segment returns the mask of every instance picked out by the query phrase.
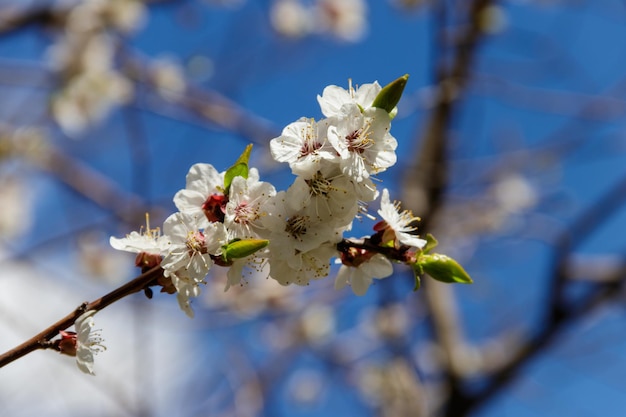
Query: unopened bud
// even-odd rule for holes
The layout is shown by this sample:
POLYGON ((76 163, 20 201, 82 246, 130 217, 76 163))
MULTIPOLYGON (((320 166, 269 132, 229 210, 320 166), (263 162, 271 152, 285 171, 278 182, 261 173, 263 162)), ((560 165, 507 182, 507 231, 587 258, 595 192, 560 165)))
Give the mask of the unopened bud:
POLYGON ((244 258, 251 255, 264 248, 269 244, 269 240, 259 239, 242 239, 233 241, 222 247, 224 261, 228 263, 235 259, 244 258))
POLYGON ((56 342, 56 348, 60 353, 65 354, 69 356, 76 356, 77 348, 77 333, 70 331, 60 331, 61 339, 56 342))
POLYGON ((395 117, 397 111, 396 107, 402 95, 408 79, 410 75, 407 74, 395 80, 383 87, 374 100, 371 106, 386 110, 390 114, 391 118, 395 117))

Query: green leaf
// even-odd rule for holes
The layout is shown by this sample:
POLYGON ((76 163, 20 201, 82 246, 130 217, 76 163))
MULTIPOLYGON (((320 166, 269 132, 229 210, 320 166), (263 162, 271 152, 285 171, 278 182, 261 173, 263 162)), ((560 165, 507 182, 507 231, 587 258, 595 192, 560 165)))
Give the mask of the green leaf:
POLYGON ((397 113, 396 107, 402 95, 408 79, 410 75, 406 74, 405 75, 395 80, 383 87, 373 102, 372 107, 375 107, 383 109, 389 113, 391 118, 393 119, 397 113))
POLYGON ((229 191, 232 181, 235 177, 240 176, 244 178, 248 178, 248 163, 253 144, 249 144, 234 164, 225 172, 224 179, 224 194, 228 196, 229 191))
POLYGON ((229 263, 235 259, 244 258, 251 255, 267 246, 269 244, 269 240, 259 239, 234 239, 234 240, 225 245, 222 246, 222 256, 225 262, 229 263))
POLYGON ((425 238, 427 242, 423 248, 422 247, 422 251, 425 255, 426 254, 428 253, 438 245, 438 241, 436 239, 432 234, 428 233, 425 238))
POLYGON ((446 283, 471 283, 473 282, 471 278, 460 264, 459 264, 453 259, 446 255, 440 254, 422 254, 418 259, 416 267, 417 266, 421 267, 424 272, 431 276, 435 280, 446 283))
POLYGON ((423 271, 420 265, 413 265, 413 269, 415 281, 415 285, 413 290, 414 292, 419 290, 421 286, 421 281, 420 277, 423 273, 423 271))

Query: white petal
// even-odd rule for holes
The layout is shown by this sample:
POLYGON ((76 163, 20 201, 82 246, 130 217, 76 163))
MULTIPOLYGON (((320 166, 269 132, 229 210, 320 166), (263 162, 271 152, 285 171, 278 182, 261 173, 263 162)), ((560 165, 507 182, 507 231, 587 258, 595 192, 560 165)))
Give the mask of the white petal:
POLYGON ((391 263, 387 258, 380 254, 376 254, 370 259, 366 262, 360 265, 359 269, 365 274, 370 277, 375 278, 384 278, 390 276, 393 272, 393 267, 391 263))
POLYGON ((94 362, 94 357, 93 353, 89 348, 85 347, 78 347, 76 354, 76 362, 79 369, 83 372, 91 375, 95 375, 93 370, 94 362))
POLYGON ((341 114, 341 107, 345 104, 353 101, 353 100, 348 91, 340 87, 333 85, 331 85, 324 88, 322 95, 317 97, 322 113, 327 117, 329 117, 341 114))
POLYGON ((350 280, 351 271, 351 267, 345 266, 347 265, 342 265, 339 270, 336 276, 334 287, 337 290, 344 288, 345 286, 349 284, 350 280))
POLYGON ((427 242, 427 241, 418 237, 417 236, 405 233, 396 233, 397 238, 399 242, 405 245, 413 247, 420 248, 424 247, 427 242))
POLYGON ((210 191, 215 188, 216 185, 220 186, 223 185, 223 174, 220 174, 211 164, 200 163, 192 165, 186 177, 186 188, 203 192, 210 191))
POLYGON ((193 318, 194 316, 194 311, 191 309, 190 302, 189 298, 184 296, 180 294, 177 294, 177 299, 179 306, 185 313, 188 317, 193 318))
POLYGON ((360 296, 364 295, 367 291, 372 282, 372 278, 369 277, 357 269, 352 275, 351 284, 353 292, 357 295, 360 296))

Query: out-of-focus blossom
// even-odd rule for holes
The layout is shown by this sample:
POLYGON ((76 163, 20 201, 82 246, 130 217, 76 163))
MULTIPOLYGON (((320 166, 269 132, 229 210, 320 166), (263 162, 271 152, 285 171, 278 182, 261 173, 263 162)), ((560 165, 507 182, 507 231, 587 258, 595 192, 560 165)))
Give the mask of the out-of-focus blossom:
POLYGON ((271 5, 270 15, 271 23, 275 30, 281 35, 291 38, 298 38, 310 34, 313 30, 314 21, 311 9, 306 7, 298 0, 277 0, 271 5))
POLYGON ((485 6, 479 14, 479 21, 480 27, 485 33, 492 34, 496 34, 505 30, 508 24, 507 16, 503 8, 499 5, 492 4, 494 5, 485 6))
POLYGON ((32 223, 32 197, 26 183, 14 177, 0 177, 0 238, 9 240, 16 237, 24 233, 29 230, 32 223))
POLYGON ((62 88, 55 95, 51 103, 51 114, 64 132, 70 136, 75 137, 89 126, 103 120, 113 108, 127 102, 133 94, 132 82, 116 70, 114 62, 116 47, 112 37, 107 33, 110 29, 127 32, 137 28, 140 24, 145 13, 145 5, 139 0, 85 0, 73 7, 67 17, 64 35, 49 49, 49 55, 52 65, 57 71, 63 82, 62 88))
POLYGON ((534 206, 538 200, 537 192, 525 177, 517 174, 510 174, 499 179, 494 185, 491 191, 499 207, 509 213, 521 212, 534 206))
POLYGON ((184 77, 182 68, 178 64, 171 60, 161 58, 155 60, 151 63, 150 74, 152 81, 160 95, 164 98, 170 100, 178 98, 186 90, 186 83, 184 77))
POLYGON ((68 17, 68 31, 85 32, 101 30, 107 27, 111 27, 122 32, 130 32, 139 28, 142 24, 146 16, 147 9, 144 3, 138 0, 83 0, 72 9, 68 17))
POLYGON ((47 142, 46 133, 39 128, 29 126, 16 128, 8 125, 0 124, 0 160, 12 158, 12 157, 23 158, 36 161, 40 161, 48 156, 50 149, 47 142))
POLYGON ((311 407, 323 398, 323 394, 328 388, 324 374, 318 370, 310 369, 297 369, 289 379, 287 387, 287 391, 295 402, 296 402, 303 407, 311 407))
POLYGON ((322 35, 327 34, 342 41, 356 42, 362 39, 366 33, 368 24, 366 15, 367 11, 366 3, 362 0, 318 0, 312 5, 303 4, 302 0, 275 0, 270 11, 270 19, 273 27, 279 34, 291 38, 298 38, 315 33, 322 35))
POLYGON ((114 71, 104 71, 100 72, 84 72, 72 78, 62 91, 52 101, 52 114, 63 130, 70 136, 75 136, 81 132, 90 125, 99 122, 106 117, 113 108, 128 101, 132 95, 133 88, 131 83, 124 77, 114 71))
POLYGON ((311 305, 305 309, 301 317, 300 324, 300 328, 302 335, 308 343, 315 344, 323 343, 331 337, 335 330, 335 318, 333 309, 331 307, 323 305, 311 305))
POLYGON ((70 33, 51 46, 47 51, 47 56, 51 66, 61 74, 64 78, 71 78, 73 75, 85 72, 97 72, 108 71, 112 68, 115 51, 112 38, 108 35, 103 33, 97 33, 86 37, 78 35, 74 33, 70 33))
POLYGON ((328 32, 343 41, 356 42, 360 40, 365 36, 368 27, 367 16, 367 7, 364 0, 318 0, 316 7, 316 12, 317 18, 316 27, 318 31, 328 32))
POLYGON ((396 359, 391 362, 379 365, 372 365, 365 367, 356 378, 357 383, 365 399, 381 410, 381 416, 385 417, 417 415, 425 415, 425 408, 424 397, 418 377, 413 370, 413 366, 404 359, 396 359))

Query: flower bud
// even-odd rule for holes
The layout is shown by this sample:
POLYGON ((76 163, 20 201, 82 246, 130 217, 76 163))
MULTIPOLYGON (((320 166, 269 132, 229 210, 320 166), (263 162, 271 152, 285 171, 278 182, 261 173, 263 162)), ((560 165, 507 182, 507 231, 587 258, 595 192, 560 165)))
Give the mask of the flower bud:
POLYGON ((374 100, 371 106, 383 109, 389 113, 392 119, 396 115, 397 111, 396 107, 402 95, 408 79, 409 75, 405 73, 405 75, 395 80, 383 87, 374 100))
POLYGON ((269 244, 269 240, 259 239, 243 239, 241 240, 235 240, 222 247, 224 261, 227 263, 239 258, 244 258, 264 248, 269 244))
POLYGON ((473 283, 472 279, 462 267, 462 266, 453 259, 446 255, 440 254, 422 254, 418 259, 417 264, 424 272, 430 275, 434 279, 446 283, 473 283))
POLYGON ((61 339, 55 342, 56 347, 59 352, 66 355, 71 356, 76 356, 77 348, 77 333, 70 331, 60 331, 61 339))

